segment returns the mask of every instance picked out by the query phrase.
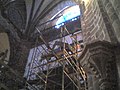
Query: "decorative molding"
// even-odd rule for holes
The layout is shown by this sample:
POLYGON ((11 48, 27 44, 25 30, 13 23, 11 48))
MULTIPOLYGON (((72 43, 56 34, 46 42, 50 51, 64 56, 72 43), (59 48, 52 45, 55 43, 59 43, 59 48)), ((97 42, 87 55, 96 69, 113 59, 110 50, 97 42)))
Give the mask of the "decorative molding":
POLYGON ((85 69, 86 73, 89 72, 90 72, 97 78, 99 82, 99 87, 97 87, 101 89, 99 90, 116 90, 116 74, 115 69, 116 71, 115 64, 114 48, 114 46, 108 42, 104 41, 98 41, 91 43, 87 44, 83 51, 83 52, 80 57, 79 59, 80 63, 83 67, 85 69))

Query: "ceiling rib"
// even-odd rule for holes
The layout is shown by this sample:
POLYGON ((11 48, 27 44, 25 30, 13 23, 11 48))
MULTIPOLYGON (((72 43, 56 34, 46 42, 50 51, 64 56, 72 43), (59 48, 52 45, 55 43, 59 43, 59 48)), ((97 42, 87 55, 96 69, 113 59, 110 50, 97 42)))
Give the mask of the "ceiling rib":
POLYGON ((53 1, 41 12, 41 13, 33 22, 31 26, 30 31, 28 34, 29 37, 31 32, 32 34, 34 31, 35 26, 39 23, 40 19, 44 18, 48 13, 60 3, 63 1, 61 0, 59 1, 55 1, 57 2, 53 1), (51 4, 54 3, 53 5, 51 4), (48 7, 49 7, 49 8, 48 9, 48 7))

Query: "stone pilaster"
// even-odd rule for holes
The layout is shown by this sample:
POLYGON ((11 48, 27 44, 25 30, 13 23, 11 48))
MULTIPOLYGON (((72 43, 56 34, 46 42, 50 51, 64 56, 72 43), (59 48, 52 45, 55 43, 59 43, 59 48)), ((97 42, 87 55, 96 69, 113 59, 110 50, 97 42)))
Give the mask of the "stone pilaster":
POLYGON ((120 22, 118 15, 117 15, 115 10, 110 1, 108 0, 97 0, 98 2, 99 7, 102 14, 103 19, 105 23, 107 29, 112 42, 113 43, 114 42, 115 44, 115 40, 117 43, 119 41, 120 43, 120 32, 119 34, 120 26, 119 24, 120 22))
MULTIPOLYGON (((98 82, 99 86, 100 87, 94 87, 94 86, 93 84, 93 88, 95 88, 95 90, 117 90, 117 86, 116 67, 114 54, 112 45, 110 43, 103 41, 98 41, 87 45, 86 46, 80 58, 79 59, 81 64, 85 70, 87 74, 88 75, 87 71, 88 72, 91 72, 95 77, 98 82)), ((95 82, 95 80, 91 80, 93 81, 94 84, 95 82)), ((90 83, 88 80, 88 84, 90 83)), ((89 86, 88 89, 89 90, 89 86)))
POLYGON ((120 21, 120 0, 109 0, 114 8, 116 12, 117 16, 118 15, 120 21))

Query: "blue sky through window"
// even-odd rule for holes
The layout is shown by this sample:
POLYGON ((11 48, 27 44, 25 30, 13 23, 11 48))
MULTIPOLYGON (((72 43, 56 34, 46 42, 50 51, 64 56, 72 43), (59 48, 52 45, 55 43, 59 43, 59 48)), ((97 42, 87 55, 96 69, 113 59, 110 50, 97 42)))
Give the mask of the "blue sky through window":
POLYGON ((73 18, 74 18, 80 15, 80 10, 78 5, 72 7, 70 7, 72 8, 64 13, 63 14, 58 20, 57 19, 56 26, 54 27, 58 28, 63 25, 64 25, 64 22, 72 19, 73 18))

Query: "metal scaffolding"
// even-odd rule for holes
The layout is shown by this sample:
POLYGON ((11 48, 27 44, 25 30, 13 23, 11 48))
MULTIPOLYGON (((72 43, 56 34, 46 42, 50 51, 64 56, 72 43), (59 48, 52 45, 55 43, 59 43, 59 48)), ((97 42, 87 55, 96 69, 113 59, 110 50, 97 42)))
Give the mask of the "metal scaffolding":
MULTIPOLYGON (((86 75, 78 60, 79 55, 80 56, 82 49, 82 43, 79 41, 81 30, 79 30, 73 34, 70 33, 65 24, 63 25, 65 26, 61 26, 60 31, 60 37, 52 41, 48 42, 43 38, 45 37, 43 34, 39 29, 39 28, 36 27, 37 32, 39 33, 39 38, 38 36, 35 42, 35 47, 32 49, 28 58, 28 63, 26 68, 25 77, 24 79, 22 76, 20 76, 19 72, 14 71, 13 69, 6 64, 4 62, 6 55, 5 53, 2 57, 0 53, 0 75, 8 78, 7 80, 8 82, 9 78, 13 80, 14 82, 19 83, 19 86, 23 86, 22 88, 26 90, 86 90, 86 75), (41 41, 44 43, 40 45, 39 44, 40 42, 41 41)), ((0 86, 2 86, 0 89, 3 88, 6 90, 9 90, 3 82, 2 84, 2 79, 4 79, 5 78, 0 78, 1 79, 0 86)))
MULTIPOLYGON (((35 48, 32 49, 31 52, 30 58, 28 63, 27 74, 26 72, 27 81, 31 86, 35 88, 35 90, 86 90, 85 85, 86 87, 86 75, 78 60, 79 55, 81 54, 82 48, 80 48, 80 44, 78 40, 77 39, 79 35, 78 34, 70 34, 65 25, 61 27, 61 29, 60 38, 50 42, 45 41, 44 37, 39 29, 36 26, 36 30, 39 32, 39 36, 36 41, 35 48), (69 39, 71 39, 72 43, 70 45, 69 42, 64 34, 67 33, 68 33, 69 39), (40 45, 38 45, 39 41, 38 39, 41 39, 44 44, 40 45), (79 48, 78 46, 79 44, 79 48)), ((29 90, 30 89, 32 88, 28 86, 29 90)), ((80 30, 79 33, 81 33, 80 30)))
MULTIPOLYGON (((6 55, 6 52, 2 57, 0 53, 0 90, 3 88, 6 90, 9 90, 9 88, 1 81, 5 79, 2 77, 8 78, 7 81, 10 79, 11 79, 15 82, 21 84, 18 86, 22 86, 23 90, 87 90, 86 87, 87 87, 86 82, 86 75, 78 60, 79 55, 81 54, 82 48, 82 46, 80 49, 81 42, 78 40, 79 34, 82 32, 79 30, 73 34, 70 33, 66 26, 66 24, 62 25, 60 29, 60 37, 52 41, 47 42, 43 33, 45 29, 46 31, 50 28, 51 24, 50 22, 54 20, 49 20, 51 21, 48 21, 39 25, 39 27, 36 27, 36 30, 39 34, 39 38, 38 36, 35 42, 35 46, 33 49, 32 48, 28 59, 28 63, 27 65, 25 74, 25 78, 24 78, 21 76, 20 76, 19 72, 14 71, 11 67, 4 63, 6 55), (39 39, 44 43, 40 45, 38 44, 42 42, 40 42, 39 39), (45 28, 41 31, 38 28, 45 28), (69 43, 68 36, 71 42, 72 43, 69 43), (46 25, 47 22, 47 27, 46 25)), ((75 20, 79 19, 81 17, 77 16, 79 17, 75 17, 75 20)), ((54 21, 60 17, 62 16, 57 16, 54 21)), ((15 89, 17 90, 19 88, 15 89)))

